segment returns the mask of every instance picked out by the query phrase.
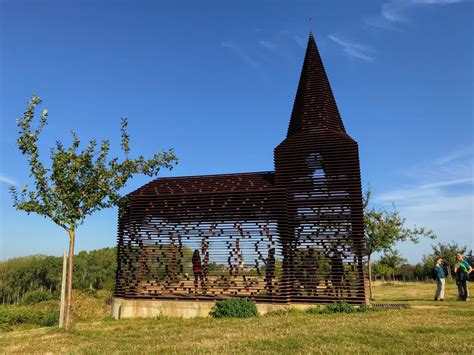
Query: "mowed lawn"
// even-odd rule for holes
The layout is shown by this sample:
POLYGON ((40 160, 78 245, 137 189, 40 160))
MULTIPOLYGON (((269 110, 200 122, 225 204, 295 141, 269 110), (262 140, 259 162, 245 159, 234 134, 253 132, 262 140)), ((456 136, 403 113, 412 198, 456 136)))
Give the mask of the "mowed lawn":
POLYGON ((375 290, 375 303, 408 303, 413 306, 409 309, 393 309, 367 313, 345 314, 297 314, 265 316, 251 319, 140 319, 115 321, 108 319, 77 323, 69 333, 53 328, 41 328, 12 331, 0 334, 0 352, 41 353, 45 352, 118 353, 307 353, 331 352, 346 353, 352 352, 361 353, 453 353, 472 354, 474 350, 474 302, 456 302, 456 285, 448 283, 446 302, 434 302, 432 298, 435 284, 408 283, 392 285, 376 285, 375 290))

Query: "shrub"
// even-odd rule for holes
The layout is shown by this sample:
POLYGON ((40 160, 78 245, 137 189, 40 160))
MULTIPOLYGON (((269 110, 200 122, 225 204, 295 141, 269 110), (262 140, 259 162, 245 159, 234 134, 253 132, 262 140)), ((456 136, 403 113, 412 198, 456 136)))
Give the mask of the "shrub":
POLYGON ((356 312, 356 309, 351 305, 344 301, 336 301, 331 304, 328 305, 321 310, 321 313, 329 314, 332 313, 352 313, 356 312))
POLYGON ((25 293, 22 298, 20 304, 25 305, 30 305, 38 303, 43 301, 47 301, 52 299, 54 298, 52 294, 50 292, 41 290, 36 290, 34 291, 30 291, 25 293))
POLYGON ((318 314, 322 313, 323 308, 322 308, 319 306, 312 306, 314 307, 310 307, 306 309, 305 308, 305 313, 310 314, 318 314))
POLYGON ((233 317, 242 318, 253 317, 257 315, 257 310, 256 306, 252 301, 247 298, 236 298, 234 299, 224 300, 216 303, 211 312, 210 315, 215 318, 233 317))
POLYGON ((371 311, 371 307, 370 309, 364 302, 363 304, 361 304, 357 310, 357 312, 361 312, 362 313, 366 312, 371 311))
POLYGON ((0 306, 0 330, 10 330, 12 326, 24 324, 28 324, 40 326, 52 326, 58 323, 59 317, 59 310, 48 308, 36 308, 29 306, 0 306))
POLYGON ((291 315, 296 315, 304 313, 300 310, 300 309, 288 307, 289 308, 284 308, 272 311, 266 313, 266 315, 271 316, 291 315))
POLYGON ((112 322, 117 320, 112 316, 106 316, 102 318, 101 321, 102 322, 112 322))
POLYGON ((82 321, 89 320, 95 320, 100 319, 110 314, 110 305, 106 305, 105 298, 94 296, 92 296, 90 292, 86 292, 75 290, 73 290, 73 295, 72 312, 74 319, 82 321))

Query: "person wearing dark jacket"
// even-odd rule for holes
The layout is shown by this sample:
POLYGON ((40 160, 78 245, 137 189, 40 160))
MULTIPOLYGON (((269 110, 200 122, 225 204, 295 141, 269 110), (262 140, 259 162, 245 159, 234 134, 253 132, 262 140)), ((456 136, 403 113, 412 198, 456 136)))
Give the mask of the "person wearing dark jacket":
POLYGON ((437 285, 435 294, 434 299, 436 301, 443 301, 444 299, 445 285, 445 274, 442 265, 443 260, 441 258, 437 258, 435 262, 435 265, 433 269, 433 277, 435 280, 437 285))
POLYGON ((192 258, 192 266, 194 277, 194 285, 196 290, 198 287, 198 279, 200 279, 201 287, 202 288, 204 288, 204 278, 200 255, 199 250, 195 249, 192 258))
POLYGON ((454 271, 456 276, 456 284, 458 288, 458 301, 467 301, 468 299, 469 293, 467 285, 467 280, 469 279, 469 275, 473 269, 467 261, 463 260, 463 255, 459 253, 456 256, 456 262, 454 267, 454 271))

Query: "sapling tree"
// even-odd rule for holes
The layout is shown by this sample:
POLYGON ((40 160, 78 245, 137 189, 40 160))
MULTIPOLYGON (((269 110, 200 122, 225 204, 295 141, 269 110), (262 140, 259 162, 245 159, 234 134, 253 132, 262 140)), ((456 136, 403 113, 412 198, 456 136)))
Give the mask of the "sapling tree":
POLYGON ((72 131, 72 144, 68 148, 58 140, 50 152, 50 162, 46 165, 41 161, 38 146, 39 135, 47 123, 48 110, 43 110, 39 118, 39 122, 34 129, 35 110, 42 102, 41 98, 33 94, 24 115, 16 121, 20 129, 17 143, 20 151, 29 160, 30 176, 34 182, 34 187, 22 186, 20 191, 14 186, 10 187, 14 208, 30 213, 36 213, 51 220, 67 232, 69 239, 67 299, 65 322, 66 330, 69 326, 71 321, 73 260, 76 230, 84 221, 86 217, 100 210, 124 203, 125 198, 121 194, 122 189, 133 175, 138 174, 154 176, 163 168, 172 169, 177 160, 172 149, 157 152, 150 160, 143 156, 133 159, 129 157, 129 137, 127 133, 127 119, 122 118, 121 127, 121 150, 124 156, 120 159, 117 157, 109 158, 110 142, 104 139, 98 147, 97 140, 90 140, 84 149, 80 150, 80 141, 76 134, 72 131))
POLYGON ((408 240, 418 244, 420 237, 426 237, 434 240, 436 236, 432 231, 425 228, 415 226, 412 228, 405 227, 406 219, 401 217, 399 212, 394 207, 393 211, 389 211, 382 209, 377 209, 370 205, 371 190, 369 188, 363 197, 366 254, 368 259, 369 293, 370 300, 372 297, 372 269, 371 258, 374 253, 379 252, 389 252, 397 242, 408 240))
POLYGON ((407 259, 403 258, 399 252, 399 251, 395 249, 391 249, 391 250, 386 251, 382 257, 380 258, 380 262, 381 264, 386 266, 390 269, 393 282, 395 282, 395 270, 402 265, 402 264, 407 262, 407 259))

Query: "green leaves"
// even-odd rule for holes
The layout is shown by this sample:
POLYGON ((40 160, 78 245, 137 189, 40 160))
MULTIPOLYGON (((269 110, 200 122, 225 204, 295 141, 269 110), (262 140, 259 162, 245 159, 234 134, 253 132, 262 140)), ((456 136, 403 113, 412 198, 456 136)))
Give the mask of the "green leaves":
POLYGON ((157 175, 162 168, 172 169, 177 163, 177 159, 172 149, 158 152, 150 159, 140 156, 135 159, 129 158, 129 137, 127 133, 128 121, 123 117, 121 123, 121 148, 125 156, 121 161, 118 157, 109 158, 110 144, 109 140, 102 141, 99 147, 95 139, 91 140, 84 149, 80 150, 81 141, 73 130, 71 134, 73 139, 71 146, 67 149, 59 140, 50 150, 50 166, 48 170, 39 159, 38 142, 38 137, 47 122, 48 111, 43 109, 37 129, 32 128, 36 109, 42 102, 41 98, 33 94, 24 115, 17 120, 19 128, 18 146, 22 154, 26 156, 30 167, 30 175, 34 181, 34 187, 30 189, 26 187, 19 192, 15 186, 10 187, 14 207, 19 210, 23 210, 29 213, 34 212, 50 219, 57 224, 67 230, 75 230, 84 220, 89 215, 99 210, 111 207, 123 201, 120 191, 135 174, 157 175))
POLYGON ((130 150, 129 145, 129 137, 127 133, 127 130, 128 122, 126 118, 121 118, 121 146, 122 150, 127 158, 128 158, 128 154, 130 150))
POLYGON ((430 230, 423 227, 417 227, 409 228, 405 227, 406 219, 401 217, 400 213, 394 207, 393 211, 382 210, 378 210, 373 207, 369 207, 369 203, 371 192, 369 188, 364 197, 363 203, 364 209, 365 238, 366 244, 366 252, 369 256, 375 252, 388 252, 397 242, 409 240, 417 244, 420 237, 426 237, 432 239, 436 238, 435 234, 430 230))
POLYGON ((402 257, 398 250, 394 250, 392 249, 393 250, 386 251, 382 257, 380 259, 380 263, 392 269, 393 269, 397 268, 407 261, 406 259, 402 257))

